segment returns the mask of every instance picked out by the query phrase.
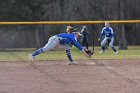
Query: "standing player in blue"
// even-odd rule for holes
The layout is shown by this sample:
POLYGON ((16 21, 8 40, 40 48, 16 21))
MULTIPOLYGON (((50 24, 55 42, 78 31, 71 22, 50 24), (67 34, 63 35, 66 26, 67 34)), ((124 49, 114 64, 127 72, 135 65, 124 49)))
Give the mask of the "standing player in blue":
POLYGON ((50 38, 47 44, 42 48, 40 48, 37 50, 32 54, 30 54, 28 55, 30 60, 33 61, 34 58, 39 54, 43 52, 46 52, 55 48, 64 48, 66 50, 66 54, 68 58, 69 62, 68 63, 69 65, 76 64, 78 63, 74 61, 73 60, 71 56, 70 50, 72 46, 73 45, 81 51, 82 51, 85 56, 87 57, 91 57, 91 55, 89 55, 86 51, 86 49, 85 49, 77 42, 76 35, 78 35, 78 33, 73 33, 73 27, 69 26, 67 26, 66 32, 68 33, 63 33, 55 35, 51 37, 50 38))
POLYGON ((115 54, 118 54, 118 52, 114 46, 113 44, 114 40, 114 33, 112 28, 111 28, 109 23, 107 22, 105 22, 105 26, 102 30, 100 36, 101 37, 97 40, 100 41, 103 37, 104 35, 105 37, 101 43, 101 49, 103 49, 99 52, 101 53, 105 52, 106 46, 106 45, 108 42, 110 47, 111 47, 115 54))

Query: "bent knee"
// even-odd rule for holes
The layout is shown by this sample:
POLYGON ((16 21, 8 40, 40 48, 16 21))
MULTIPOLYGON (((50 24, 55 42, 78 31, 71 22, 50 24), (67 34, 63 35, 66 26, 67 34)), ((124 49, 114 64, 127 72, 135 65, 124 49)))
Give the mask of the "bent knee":
POLYGON ((113 44, 109 44, 109 45, 111 48, 114 47, 113 44))

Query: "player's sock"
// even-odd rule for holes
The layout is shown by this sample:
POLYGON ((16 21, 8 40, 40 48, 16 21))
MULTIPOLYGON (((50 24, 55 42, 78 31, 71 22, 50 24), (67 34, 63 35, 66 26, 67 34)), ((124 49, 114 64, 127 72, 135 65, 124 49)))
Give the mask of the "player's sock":
POLYGON ((114 52, 118 52, 117 51, 115 47, 112 47, 112 49, 114 52))
POLYGON ((35 51, 32 55, 34 57, 39 54, 43 52, 43 50, 44 49, 40 48, 39 49, 35 51))
POLYGON ((70 62, 71 61, 72 63, 73 60, 70 53, 70 49, 67 49, 66 52, 67 56, 70 62))
POLYGON ((105 51, 105 47, 103 46, 101 47, 102 51, 105 51))

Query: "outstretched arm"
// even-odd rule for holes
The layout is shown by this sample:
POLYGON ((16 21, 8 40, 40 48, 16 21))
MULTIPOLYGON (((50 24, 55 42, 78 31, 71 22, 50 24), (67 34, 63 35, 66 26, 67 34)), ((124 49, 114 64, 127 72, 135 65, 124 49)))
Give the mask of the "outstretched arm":
POLYGON ((87 57, 90 58, 92 56, 90 55, 85 51, 89 51, 86 49, 82 49, 82 53, 87 57))
POLYGON ((73 45, 81 51, 82 51, 82 52, 85 56, 90 58, 92 56, 85 51, 87 51, 89 50, 84 48, 74 39, 72 39, 73 43, 73 45))
POLYGON ((102 29, 100 36, 98 40, 99 42, 101 40, 104 34, 104 29, 102 29))
POLYGON ((77 42, 73 45, 76 47, 81 51, 82 51, 82 52, 85 56, 90 58, 92 56, 90 55, 85 51, 88 51, 88 49, 84 48, 77 42))

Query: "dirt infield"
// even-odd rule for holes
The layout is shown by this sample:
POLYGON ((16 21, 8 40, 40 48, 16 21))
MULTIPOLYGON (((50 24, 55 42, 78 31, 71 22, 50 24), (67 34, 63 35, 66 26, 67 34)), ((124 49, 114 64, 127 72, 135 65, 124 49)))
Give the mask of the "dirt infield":
POLYGON ((78 60, 76 61, 80 63, 77 65, 67 65, 65 61, 49 61, 43 62, 43 61, 31 63, 32 62, 0 62, 0 93, 139 93, 140 91, 140 60, 138 59, 136 60, 78 60), (92 62, 96 62, 96 65, 92 64, 92 62))

